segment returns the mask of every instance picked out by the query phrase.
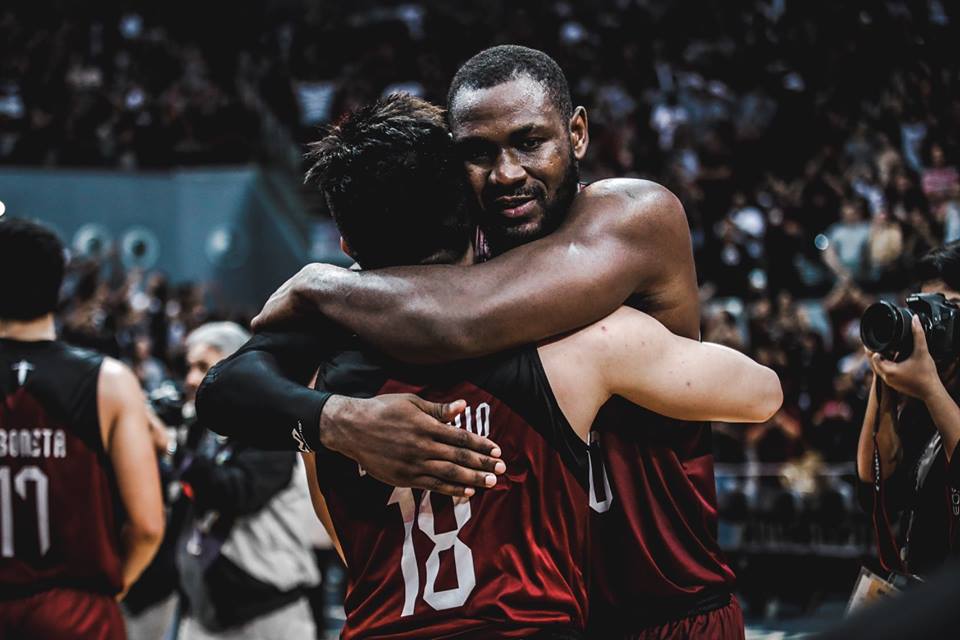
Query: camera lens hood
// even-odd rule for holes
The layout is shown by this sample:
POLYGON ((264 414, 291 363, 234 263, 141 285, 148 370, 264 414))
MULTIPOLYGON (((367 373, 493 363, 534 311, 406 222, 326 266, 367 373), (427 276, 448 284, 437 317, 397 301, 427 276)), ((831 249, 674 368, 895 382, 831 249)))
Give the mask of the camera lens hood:
POLYGON ((912 313, 908 308, 898 307, 884 300, 870 305, 864 312, 861 318, 860 334, 862 342, 868 350, 879 353, 889 359, 901 360, 907 358, 912 350, 913 345, 911 323, 912 313))

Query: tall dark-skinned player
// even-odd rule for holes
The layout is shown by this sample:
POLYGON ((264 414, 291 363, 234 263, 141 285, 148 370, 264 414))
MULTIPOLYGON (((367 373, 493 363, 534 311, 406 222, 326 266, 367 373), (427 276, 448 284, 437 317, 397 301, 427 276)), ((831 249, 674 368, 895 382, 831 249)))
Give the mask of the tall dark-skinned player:
MULTIPOLYGON (((569 335, 458 364, 406 366, 359 343, 342 350, 319 367, 319 388, 352 396, 407 392, 442 403, 466 406, 452 426, 496 439, 503 447, 507 473, 494 487, 451 502, 449 498, 378 482, 348 457, 316 453, 313 480, 321 494, 318 513, 329 507, 334 537, 340 540, 349 575, 345 637, 411 638, 578 637, 585 625, 588 571, 586 530, 591 500, 586 440, 599 408, 614 394, 677 419, 765 420, 780 404, 779 382, 771 371, 728 349, 675 336, 647 314, 623 307, 601 321, 569 335), (743 383, 732 393, 724 384, 732 375, 743 383)), ((326 197, 343 236, 343 248, 366 269, 409 264, 466 264, 474 261, 473 230, 463 199, 459 167, 439 108, 401 94, 356 111, 314 147, 313 174, 326 197)), ((262 427, 244 416, 260 407, 287 403, 281 398, 270 399, 258 390, 264 377, 254 363, 258 354, 271 351, 266 337, 215 369, 199 393, 198 408, 203 418, 235 434, 262 427)), ((290 446, 303 440, 305 434, 295 429, 287 439, 290 446)))
MULTIPOLYGON (((397 357, 419 362, 475 357, 555 335, 598 320, 625 302, 651 314, 676 334, 695 339, 699 336, 698 290, 687 221, 680 202, 659 184, 633 179, 602 180, 576 192, 577 164, 587 151, 589 137, 585 109, 572 107, 566 80, 554 61, 541 52, 504 45, 483 51, 463 65, 454 78, 448 96, 448 117, 480 215, 479 224, 494 258, 473 266, 428 266, 354 272, 327 265, 309 265, 279 289, 255 323, 255 330, 310 317, 330 319, 397 357)), ((612 492, 598 481, 595 499, 593 617, 597 637, 656 637, 700 631, 715 639, 743 637, 743 617, 732 593, 735 577, 716 542, 717 508, 709 426, 698 423, 677 424, 617 399, 605 406, 594 432, 612 492)), ((377 403, 337 398, 309 426, 326 446, 376 467, 372 472, 400 476, 405 468, 422 469, 426 458, 403 446, 408 441, 430 450, 413 418, 408 429, 396 426, 404 408, 399 400, 377 403), (402 468, 372 454, 376 433, 402 435, 379 447, 405 463, 402 468)), ((478 453, 460 450, 431 480, 453 493, 491 475, 490 451, 468 442, 478 453)))

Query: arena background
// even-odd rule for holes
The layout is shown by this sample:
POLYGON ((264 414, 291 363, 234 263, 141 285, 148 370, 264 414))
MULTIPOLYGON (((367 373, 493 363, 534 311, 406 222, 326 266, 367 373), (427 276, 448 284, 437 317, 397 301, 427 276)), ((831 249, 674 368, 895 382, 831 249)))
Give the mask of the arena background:
MULTIPOLYGON (((645 177, 665 184, 683 200, 692 232, 703 301, 703 337, 745 351, 780 374, 785 394, 784 407, 770 422, 748 428, 714 425, 717 478, 722 514, 721 541, 734 562, 751 637, 779 637, 823 628, 840 617, 860 565, 873 556, 872 534, 855 501, 853 457, 866 397, 866 363, 859 340, 859 313, 877 298, 896 299, 909 284, 910 267, 927 249, 960 237, 957 159, 960 112, 957 6, 940 0, 836 2, 790 0, 705 2, 653 0, 505 2, 301 2, 9 2, 0 11, 0 197, 7 214, 39 218, 57 228, 74 253, 59 319, 64 337, 118 355, 133 366, 148 393, 161 396, 182 383, 185 334, 200 323, 220 317, 246 323, 272 289, 306 260, 344 261, 321 197, 302 185, 302 145, 345 111, 392 91, 408 91, 442 104, 453 71, 470 55, 491 44, 518 43, 542 49, 555 57, 568 76, 575 101, 589 110, 592 143, 581 170, 586 181, 612 176, 645 177)), ((338 570, 331 561, 314 599, 330 638, 337 627, 338 570)))

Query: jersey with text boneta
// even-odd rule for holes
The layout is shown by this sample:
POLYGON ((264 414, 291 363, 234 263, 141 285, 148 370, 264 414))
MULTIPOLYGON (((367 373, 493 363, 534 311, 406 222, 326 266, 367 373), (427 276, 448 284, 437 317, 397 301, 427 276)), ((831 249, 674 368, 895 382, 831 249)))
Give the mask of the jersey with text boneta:
POLYGON ((466 399, 467 409, 451 426, 489 437, 501 446, 508 471, 493 489, 479 490, 471 499, 456 499, 430 492, 389 486, 370 477, 356 463, 336 454, 317 454, 318 479, 347 560, 349 581, 345 605, 347 617, 343 638, 427 638, 516 638, 550 628, 584 629, 587 611, 587 446, 572 429, 557 405, 534 347, 471 362, 427 368, 406 367, 361 351, 344 352, 322 369, 318 387, 356 397, 407 391, 437 403, 466 399))
POLYGON ((102 356, 53 341, 27 342, 0 339, 0 598, 15 598, 57 587, 69 587, 112 595, 119 592, 122 586, 117 493, 111 467, 102 443, 97 406, 97 387, 102 356))

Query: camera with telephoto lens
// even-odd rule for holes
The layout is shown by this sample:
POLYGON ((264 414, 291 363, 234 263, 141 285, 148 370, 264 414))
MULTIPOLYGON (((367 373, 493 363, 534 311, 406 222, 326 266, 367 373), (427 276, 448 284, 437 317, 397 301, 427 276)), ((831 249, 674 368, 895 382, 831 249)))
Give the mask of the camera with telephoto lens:
POLYGON ((960 356, 960 307, 946 299, 943 294, 914 294, 906 297, 906 306, 902 307, 883 301, 870 305, 861 316, 861 340, 868 350, 879 353, 886 359, 898 362, 906 360, 913 351, 912 317, 918 316, 924 331, 929 351, 935 362, 945 362, 960 356))

